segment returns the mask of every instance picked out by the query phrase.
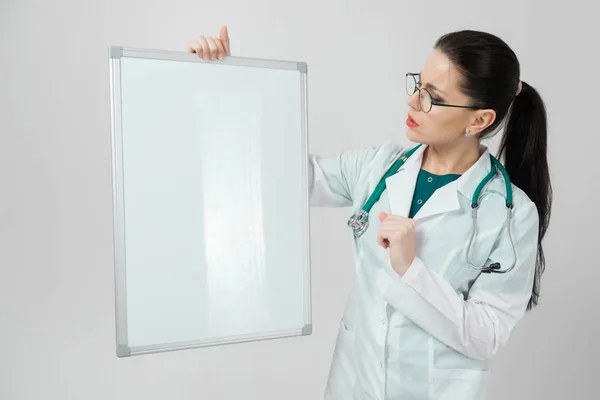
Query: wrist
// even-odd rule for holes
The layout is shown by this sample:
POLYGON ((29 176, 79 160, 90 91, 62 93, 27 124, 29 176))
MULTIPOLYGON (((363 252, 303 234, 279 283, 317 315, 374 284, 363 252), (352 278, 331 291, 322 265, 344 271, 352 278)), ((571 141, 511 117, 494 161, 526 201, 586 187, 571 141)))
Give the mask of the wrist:
POLYGON ((393 267, 394 271, 400 276, 402 277, 408 270, 412 264, 413 260, 414 262, 414 257, 410 262, 404 262, 401 264, 394 266, 393 267))

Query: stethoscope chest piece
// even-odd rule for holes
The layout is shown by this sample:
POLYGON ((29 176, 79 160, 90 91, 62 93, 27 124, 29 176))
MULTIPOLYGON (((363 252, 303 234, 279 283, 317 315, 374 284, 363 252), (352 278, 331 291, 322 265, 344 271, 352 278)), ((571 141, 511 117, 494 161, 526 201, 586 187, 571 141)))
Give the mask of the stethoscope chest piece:
POLYGON ((355 237, 360 237, 368 229, 369 223, 368 219, 369 215, 365 210, 361 210, 361 212, 357 214, 352 215, 352 216, 348 221, 348 226, 352 228, 355 237))

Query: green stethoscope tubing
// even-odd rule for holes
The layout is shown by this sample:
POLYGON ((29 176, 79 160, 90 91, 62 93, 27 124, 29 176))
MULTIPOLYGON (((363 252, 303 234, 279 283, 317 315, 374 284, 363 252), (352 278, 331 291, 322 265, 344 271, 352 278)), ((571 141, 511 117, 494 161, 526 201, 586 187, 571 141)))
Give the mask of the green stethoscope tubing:
MULTIPOLYGON (((472 198, 472 217, 473 221, 470 239, 466 253, 466 259, 470 266, 475 269, 487 273, 505 273, 511 271, 514 267, 517 260, 516 253, 511 233, 511 226, 513 206, 512 199, 512 188, 508 173, 499 161, 494 156, 490 155, 492 166, 490 171, 477 186, 472 198), (501 270, 500 263, 496 262, 488 266, 479 266, 475 265, 470 261, 469 256, 470 250, 474 240, 476 228, 477 214, 480 196, 483 189, 495 176, 499 169, 504 179, 506 194, 505 202, 507 213, 507 230, 513 255, 513 261, 511 266, 505 270, 501 270)), ((352 228, 355 237, 360 237, 367 229, 369 225, 368 221, 369 213, 373 206, 379 199, 386 189, 386 179, 395 174, 406 161, 416 150, 423 145, 419 144, 400 157, 387 171, 371 194, 360 212, 352 216, 348 221, 348 226, 352 228)))

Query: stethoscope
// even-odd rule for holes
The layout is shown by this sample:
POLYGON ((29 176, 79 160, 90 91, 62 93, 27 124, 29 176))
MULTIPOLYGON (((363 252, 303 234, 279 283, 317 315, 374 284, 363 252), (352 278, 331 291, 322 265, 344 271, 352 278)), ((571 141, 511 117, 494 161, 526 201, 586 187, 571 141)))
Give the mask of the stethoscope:
MULTIPOLYGON (((473 221, 471 234, 466 254, 466 260, 471 267, 486 273, 505 273, 511 271, 514 267, 517 260, 517 256, 511 234, 511 224, 513 207, 512 200, 512 192, 511 183, 507 171, 495 157, 490 154, 492 165, 492 169, 480 183, 473 194, 471 208, 472 206, 472 217, 473 221), (469 254, 474 240, 476 228, 477 212, 479 205, 479 198, 484 186, 495 177, 497 170, 500 170, 505 182, 506 193, 507 229, 513 255, 513 263, 508 269, 502 270, 499 262, 493 263, 489 266, 478 266, 473 264, 469 258, 469 254)), ((360 237, 367 229, 369 225, 369 213, 371 209, 386 189, 386 179, 395 174, 406 161, 421 145, 421 143, 404 154, 392 165, 381 179, 376 187, 359 213, 353 215, 348 221, 348 226, 352 228, 356 238, 360 237)))

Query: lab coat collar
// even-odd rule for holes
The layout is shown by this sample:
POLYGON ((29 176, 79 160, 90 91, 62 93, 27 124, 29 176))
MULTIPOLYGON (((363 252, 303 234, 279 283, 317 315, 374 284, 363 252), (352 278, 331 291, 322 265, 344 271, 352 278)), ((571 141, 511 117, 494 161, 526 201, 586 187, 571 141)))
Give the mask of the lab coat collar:
MULTIPOLYGON (((460 208, 459 194, 463 195, 470 201, 476 188, 491 169, 491 164, 488 147, 480 145, 480 157, 477 162, 456 180, 435 191, 433 195, 424 204, 414 217, 415 220, 422 219, 434 215, 456 210, 460 208)), ((421 145, 404 164, 397 173, 386 179, 386 184, 391 214, 408 217, 410 210, 417 179, 422 164, 423 154, 428 145, 421 145)))

